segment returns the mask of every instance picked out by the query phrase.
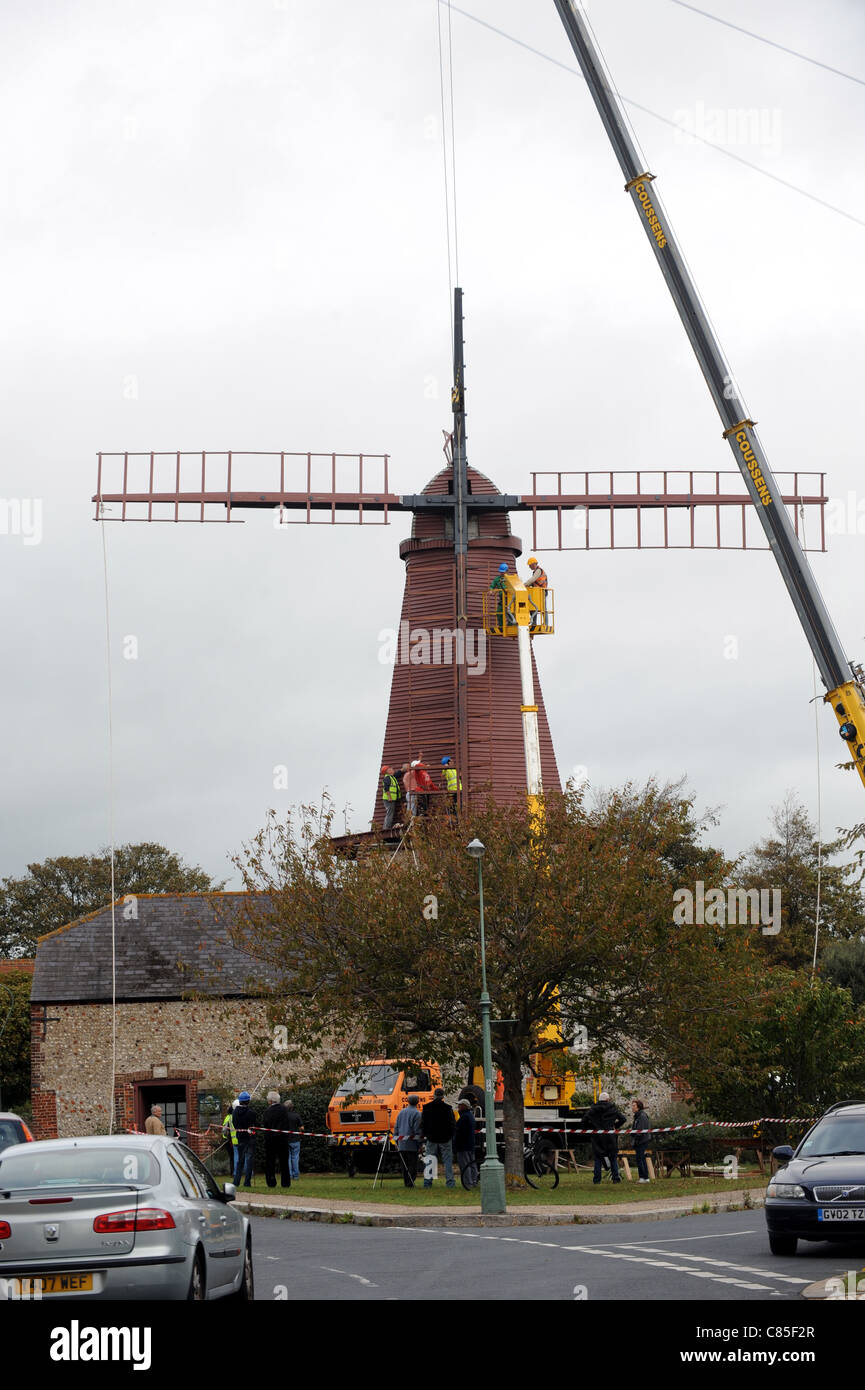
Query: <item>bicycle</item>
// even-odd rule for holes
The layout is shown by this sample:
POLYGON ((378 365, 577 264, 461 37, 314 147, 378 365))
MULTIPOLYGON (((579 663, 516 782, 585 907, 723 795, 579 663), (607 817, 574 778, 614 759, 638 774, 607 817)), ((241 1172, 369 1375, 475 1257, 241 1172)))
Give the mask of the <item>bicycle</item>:
POLYGON ((553 1142, 547 1135, 539 1134, 526 1142, 524 1150, 524 1168, 526 1181, 531 1188, 542 1190, 555 1190, 559 1184, 559 1172, 556 1163, 556 1150, 553 1142))

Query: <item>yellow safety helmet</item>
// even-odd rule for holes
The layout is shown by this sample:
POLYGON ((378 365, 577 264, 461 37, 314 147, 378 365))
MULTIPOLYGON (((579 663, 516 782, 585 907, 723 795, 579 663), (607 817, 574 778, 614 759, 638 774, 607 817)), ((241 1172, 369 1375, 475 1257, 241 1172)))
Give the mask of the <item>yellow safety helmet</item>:
POLYGON ((527 561, 528 565, 533 566, 537 564, 538 562, 536 557, 532 556, 533 557, 529 557, 527 561))

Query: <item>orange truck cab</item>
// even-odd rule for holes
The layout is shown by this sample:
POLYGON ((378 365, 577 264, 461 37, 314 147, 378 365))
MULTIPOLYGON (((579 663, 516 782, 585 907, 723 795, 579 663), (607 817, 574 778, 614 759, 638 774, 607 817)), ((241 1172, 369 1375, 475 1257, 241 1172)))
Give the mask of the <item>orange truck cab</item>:
MULTIPOLYGON (((428 1061, 417 1062, 380 1059, 366 1062, 348 1075, 334 1093, 328 1105, 326 1123, 329 1134, 328 1143, 349 1147, 347 1156, 349 1173, 357 1170, 370 1171, 378 1165, 385 1136, 392 1135, 397 1116, 407 1104, 409 1094, 419 1095, 419 1109, 433 1099, 435 1088, 442 1085, 440 1064, 428 1061)), ((396 1152, 393 1140, 389 1139, 384 1151, 396 1152)))

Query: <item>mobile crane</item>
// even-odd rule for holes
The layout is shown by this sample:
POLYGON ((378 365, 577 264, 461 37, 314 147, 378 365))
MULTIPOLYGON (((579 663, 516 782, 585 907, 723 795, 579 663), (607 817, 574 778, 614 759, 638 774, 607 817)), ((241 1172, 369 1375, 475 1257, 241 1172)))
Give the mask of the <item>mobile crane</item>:
POLYGON ((826 690, 824 701, 832 707, 860 778, 865 785, 865 694, 862 665, 849 662, 781 499, 781 494, 752 421, 738 393, 734 378, 677 244, 663 204, 652 186, 656 177, 644 167, 628 126, 623 106, 608 75, 579 0, 553 0, 626 181, 624 190, 630 195, 694 351, 723 425, 723 436, 730 445, 803 628, 826 690))

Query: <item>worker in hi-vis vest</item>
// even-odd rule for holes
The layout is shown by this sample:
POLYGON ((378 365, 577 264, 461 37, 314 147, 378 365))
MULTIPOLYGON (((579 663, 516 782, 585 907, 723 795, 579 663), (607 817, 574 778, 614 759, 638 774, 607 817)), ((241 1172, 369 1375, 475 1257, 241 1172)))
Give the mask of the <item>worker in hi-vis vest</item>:
POLYGON ((505 563, 501 563, 498 568, 498 573, 491 583, 490 587, 490 591, 500 591, 500 610, 498 626, 503 630, 507 622, 506 604, 507 586, 504 580, 504 576, 508 571, 508 565, 505 563))
POLYGON ((383 826, 384 831, 391 829, 394 823, 400 797, 400 789, 399 782, 392 767, 385 765, 381 768, 382 782, 382 798, 384 802, 385 814, 383 826))
POLYGON ((530 556, 527 562, 531 569, 531 577, 526 583, 527 590, 533 588, 543 591, 535 596, 540 602, 540 607, 533 612, 531 622, 532 627, 546 621, 546 600, 545 591, 549 585, 546 573, 540 566, 536 557, 530 556))
POLYGON ((232 1101, 228 1112, 224 1119, 222 1130, 224 1137, 231 1139, 232 1148, 231 1155, 233 1181, 237 1183, 237 1175, 238 1139, 232 1113, 238 1104, 238 1099, 232 1101))
POLYGON ((449 755, 441 759, 442 767, 441 779, 448 794, 448 811, 450 815, 455 816, 457 811, 458 793, 462 791, 462 786, 458 771, 453 764, 453 760, 449 755))

